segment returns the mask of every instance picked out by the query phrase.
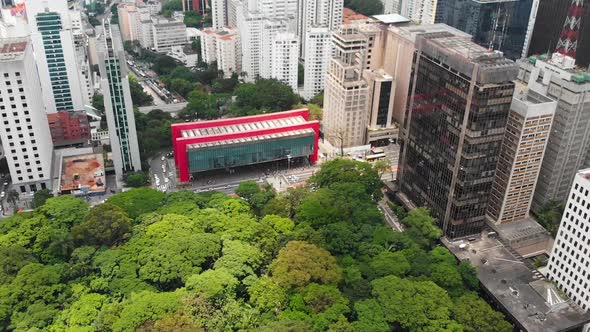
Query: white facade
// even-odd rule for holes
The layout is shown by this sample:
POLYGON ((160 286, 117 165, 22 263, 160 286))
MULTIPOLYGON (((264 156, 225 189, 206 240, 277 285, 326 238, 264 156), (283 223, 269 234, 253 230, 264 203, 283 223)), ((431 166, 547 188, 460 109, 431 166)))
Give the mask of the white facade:
POLYGON ((218 70, 222 70, 225 78, 231 77, 233 73, 241 73, 241 46, 239 34, 234 29, 233 31, 223 36, 217 37, 216 48, 218 70))
POLYGON ((152 18, 153 46, 157 52, 161 52, 163 53, 171 51, 173 46, 181 46, 187 44, 187 39, 186 26, 182 21, 170 20, 162 17, 152 18))
POLYGON ((306 44, 307 49, 305 53, 304 80, 304 86, 303 97, 308 101, 324 90, 324 83, 331 54, 331 33, 328 27, 325 28, 312 28, 307 31, 306 36, 306 44))
POLYGON ((36 64, 33 55, 31 42, 27 39, 1 39, 0 44, 0 49, 10 50, 0 53, 0 136, 14 186, 20 193, 36 191, 43 189, 51 189, 52 182, 51 166, 52 162, 53 146, 43 102, 41 98, 42 91, 36 64))
POLYGON ((247 74, 245 78, 246 82, 253 82, 260 76, 262 48, 262 32, 265 19, 263 15, 259 14, 253 14, 248 11, 245 4, 238 6, 237 24, 240 34, 242 53, 242 71, 247 74))
POLYGON ((154 45, 153 28, 153 24, 151 18, 145 19, 143 18, 137 23, 138 27, 138 41, 142 48, 152 48, 154 45))
MULTIPOLYGON (((285 20, 290 18, 295 19, 298 8, 298 0, 257 0, 257 10, 268 18, 271 19, 285 20)), ((251 1, 255 0, 248 0, 251 1)))
POLYGON ((585 311, 590 309, 590 209, 590 168, 578 172, 575 177, 565 209, 548 265, 548 274, 550 279, 577 304, 585 311))
POLYGON ((228 25, 228 5, 227 0, 211 0, 212 27, 215 29, 222 29, 228 25))
POLYGON ((306 55, 305 52, 311 48, 306 45, 307 38, 306 35, 309 30, 315 27, 323 27, 327 28, 331 31, 337 30, 343 22, 343 0, 300 0, 298 11, 297 33, 300 37, 301 49, 300 57, 305 59, 306 55))
POLYGON ((271 74, 269 78, 276 79, 290 86, 296 94, 298 85, 298 65, 299 41, 296 35, 292 33, 280 33, 275 36, 271 42, 272 48, 272 57, 270 62, 264 62, 266 65, 271 64, 271 74))
POLYGON ((82 90, 82 84, 77 64, 71 22, 68 7, 66 0, 55 0, 49 1, 27 0, 27 13, 35 57, 39 71, 40 80, 43 87, 43 99, 47 113, 52 113, 62 110, 74 111, 83 109, 84 103, 84 94, 82 90), (39 30, 39 26, 45 26, 44 30, 39 30), (53 33, 59 30, 59 36, 53 33))
POLYGON ((167 55, 182 63, 187 67, 193 67, 197 66, 199 58, 199 54, 194 52, 190 46, 173 46, 171 51, 167 55))
POLYGON ((30 35, 28 24, 26 18, 25 12, 23 11, 19 13, 13 13, 11 8, 0 8, 0 38, 13 38, 26 37, 30 35))
POLYGON ((209 28, 202 31, 201 55, 202 55, 203 62, 210 63, 217 61, 218 69, 223 71, 225 78, 229 78, 234 73, 239 73, 241 70, 241 63, 242 59, 241 50, 240 36, 237 30, 228 28, 217 30, 209 28))
POLYGON ((401 7, 401 15, 408 18, 413 21, 420 24, 435 24, 436 11, 438 3, 438 0, 413 0, 411 1, 403 1, 401 7))
POLYGON ((400 5, 402 1, 400 0, 381 0, 381 1, 383 5, 383 14, 399 14, 401 9, 400 7, 402 7, 400 5))

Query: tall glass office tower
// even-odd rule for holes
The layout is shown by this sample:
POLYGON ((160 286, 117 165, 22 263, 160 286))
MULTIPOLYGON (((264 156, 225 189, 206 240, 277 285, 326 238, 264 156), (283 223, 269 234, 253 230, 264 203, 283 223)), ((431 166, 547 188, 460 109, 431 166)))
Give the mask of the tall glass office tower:
POLYGON ((419 206, 427 206, 438 220, 446 236, 453 238, 474 234, 484 227, 486 209, 493 182, 502 141, 514 90, 514 81, 519 68, 511 61, 496 53, 482 48, 463 36, 456 36, 450 30, 417 36, 417 49, 412 67, 413 71, 408 103, 401 138, 400 169, 398 175, 401 192, 419 206))
POLYGON ((141 170, 141 164, 131 97, 127 69, 121 35, 118 26, 105 21, 103 25, 103 30, 98 47, 98 52, 101 88, 104 98, 105 110, 111 145, 112 157, 117 178, 120 182, 126 172, 141 170))
POLYGON ((529 23, 534 0, 444 0, 438 2, 436 22, 450 25, 473 36, 474 42, 486 48, 501 51, 510 59, 517 59, 521 57, 526 40, 532 32, 532 23, 529 30, 529 23))

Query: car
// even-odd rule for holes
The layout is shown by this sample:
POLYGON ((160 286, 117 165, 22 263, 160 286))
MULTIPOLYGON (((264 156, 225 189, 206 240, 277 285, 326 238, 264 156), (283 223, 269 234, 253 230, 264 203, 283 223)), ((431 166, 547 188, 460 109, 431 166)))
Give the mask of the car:
POLYGON ((168 178, 164 178, 164 182, 167 183, 169 183, 169 179, 168 178))
POLYGON ((6 180, 3 184, 4 186, 8 186, 8 182, 6 180))
POLYGON ((4 191, 0 193, 0 198, 4 198, 6 195, 6 194, 4 191))
POLYGON ((164 157, 163 155, 161 158, 161 161, 165 161, 166 159, 165 155, 164 157))

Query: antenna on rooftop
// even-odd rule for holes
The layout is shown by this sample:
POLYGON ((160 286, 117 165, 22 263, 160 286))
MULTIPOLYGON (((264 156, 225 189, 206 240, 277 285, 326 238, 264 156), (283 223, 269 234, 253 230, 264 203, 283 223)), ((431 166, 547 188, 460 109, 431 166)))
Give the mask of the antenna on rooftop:
POLYGON ((572 0, 559 40, 556 46, 556 52, 575 59, 581 21, 584 11, 584 0, 572 0))

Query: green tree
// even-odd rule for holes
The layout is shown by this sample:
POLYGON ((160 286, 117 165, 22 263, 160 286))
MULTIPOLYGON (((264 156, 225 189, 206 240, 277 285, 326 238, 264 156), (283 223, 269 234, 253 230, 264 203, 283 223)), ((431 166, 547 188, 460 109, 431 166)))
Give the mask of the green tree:
POLYGON ((373 165, 373 167, 377 172, 380 178, 387 172, 391 172, 391 164, 389 161, 385 160, 377 160, 373 165))
POLYGON ((385 320, 392 326, 399 324, 404 330, 415 331, 452 331, 461 332, 461 326, 450 318, 450 310, 453 304, 447 293, 431 281, 413 281, 399 278, 395 276, 388 276, 383 278, 374 280, 371 284, 373 294, 383 309, 385 316, 385 320))
POLYGON ((394 252, 384 251, 371 259, 370 266, 373 274, 377 277, 381 277, 389 275, 394 275, 399 277, 403 277, 409 272, 411 267, 410 264, 402 252, 394 252))
POLYGON ((188 27, 201 28, 202 20, 202 16, 197 13, 193 11, 186 11, 185 13, 184 20, 184 24, 188 27))
POLYGON ((43 189, 36 192, 35 193, 32 203, 32 207, 35 208, 42 206, 48 199, 53 197, 53 193, 49 190, 47 189, 43 189))
POLYGON ((188 120, 203 119, 215 119, 220 117, 221 113, 217 96, 208 94, 198 90, 194 90, 188 94, 188 98, 187 99, 188 103, 185 109, 182 110, 178 115, 179 118, 188 120))
POLYGON ((165 198, 165 194, 156 190, 149 188, 143 187, 130 190, 126 192, 120 193, 110 197, 106 202, 119 207, 125 211, 130 218, 134 219, 145 213, 154 211, 160 207, 164 202, 165 198))
POLYGON ((300 100, 288 85, 274 79, 260 79, 253 83, 248 83, 242 84, 235 90, 236 102, 234 110, 234 114, 239 115, 258 114, 266 110, 270 112, 289 110, 300 100))
POLYGON ((337 183, 359 183, 366 189, 366 193, 373 196, 376 199, 382 196, 381 191, 382 183, 376 171, 369 164, 357 161, 344 159, 334 159, 323 164, 321 169, 309 180, 319 187, 327 187, 337 183))
POLYGON ((163 12, 164 10, 175 11, 183 11, 182 0, 170 0, 164 4, 162 8, 163 12))
POLYGON ((112 246, 120 243, 131 237, 132 221, 120 207, 107 203, 94 206, 87 215, 83 223, 76 225, 72 228, 72 236, 77 243, 80 244, 95 246, 112 246))
POLYGON ((103 114, 104 114, 105 109, 104 102, 104 96, 100 94, 95 94, 92 99, 92 107, 93 107, 98 110, 103 114))
POLYGON ((358 319, 353 324, 355 331, 362 332, 387 332, 392 330, 387 322, 383 308, 377 300, 373 299, 368 299, 355 303, 354 308, 358 319))
POLYGON ((540 224, 555 237, 559 228, 559 225, 565 208, 564 204, 556 201, 550 201, 543 207, 538 211, 534 211, 540 224))
POLYGON ((112 331, 116 332, 131 331, 135 331, 140 325, 146 321, 161 318, 177 310, 181 305, 181 298, 182 294, 179 292, 169 292, 159 293, 144 291, 139 293, 131 295, 130 298, 123 302, 112 325, 112 331))
POLYGON ((125 182, 128 187, 141 187, 147 185, 149 181, 149 176, 147 172, 143 172, 139 171, 140 172, 131 172, 127 174, 126 173, 126 177, 125 182))
POLYGON ((186 285, 188 292, 193 292, 205 298, 216 298, 221 299, 229 297, 229 298, 233 298, 237 287, 239 283, 237 278, 235 278, 228 270, 221 268, 223 269, 208 270, 200 274, 191 276, 187 280, 186 285))
POLYGON ((379 0, 344 0, 344 6, 353 10, 359 13, 367 16, 371 16, 383 13, 383 3, 379 0))
POLYGON ((315 104, 321 106, 319 107, 323 107, 324 101, 324 93, 322 90, 322 92, 312 98, 310 101, 311 104, 315 104))
POLYGON ((315 282, 325 284, 333 284, 339 282, 342 278, 342 270, 337 264, 335 259, 329 252, 314 245, 301 241, 291 241, 280 251, 277 257, 272 263, 270 267, 272 279, 280 285, 284 287, 301 287, 311 282, 315 282))
POLYGON ((138 79, 134 75, 129 75, 129 82, 131 97, 134 105, 139 107, 144 106, 150 106, 153 102, 153 97, 145 92, 138 79))
POLYGON ((455 304, 452 308, 453 316, 456 321, 463 325, 463 332, 508 332, 513 331, 513 327, 507 322, 502 314, 493 310, 489 305, 475 294, 473 293, 468 293, 456 299, 455 304))
POLYGON ((405 233, 417 243, 424 248, 430 248, 442 236, 442 232, 436 225, 436 220, 430 216, 430 211, 426 208, 422 207, 411 210, 405 218, 401 220, 402 224, 407 227, 405 233))
POLYGON ((11 246, 0 246, 0 285, 7 284, 14 278, 22 267, 37 260, 31 255, 31 253, 21 246, 17 245, 13 245, 11 246))
POLYGON ((266 275, 259 278, 248 287, 249 302, 263 312, 274 310, 277 311, 281 310, 286 306, 288 299, 285 289, 279 285, 266 275))
POLYGON ((259 268, 262 263, 262 252, 256 247, 242 241, 230 240, 225 240, 223 243, 222 256, 215 262, 214 267, 216 269, 225 269, 238 278, 242 278, 251 275, 255 275, 255 271, 259 268))

